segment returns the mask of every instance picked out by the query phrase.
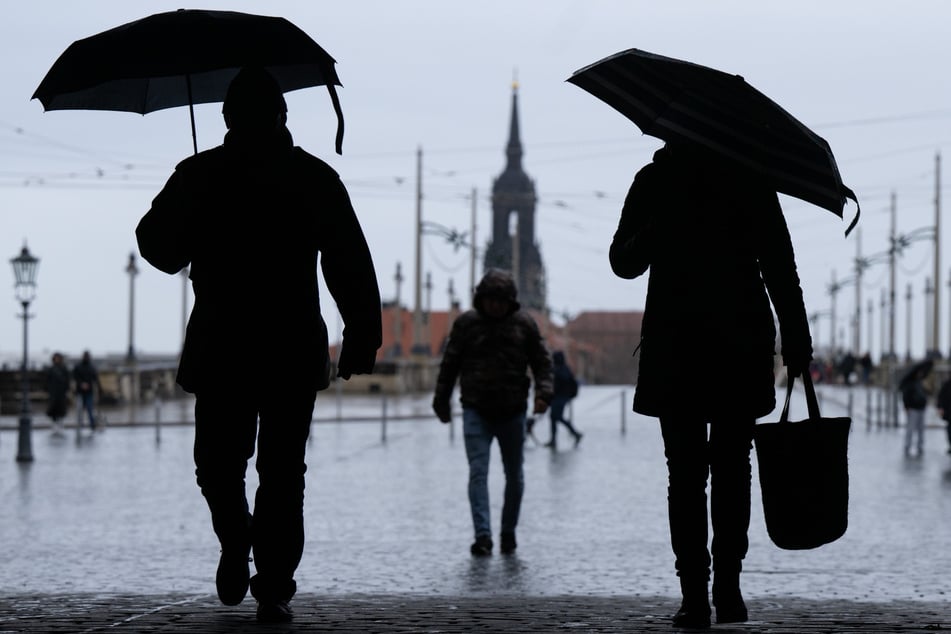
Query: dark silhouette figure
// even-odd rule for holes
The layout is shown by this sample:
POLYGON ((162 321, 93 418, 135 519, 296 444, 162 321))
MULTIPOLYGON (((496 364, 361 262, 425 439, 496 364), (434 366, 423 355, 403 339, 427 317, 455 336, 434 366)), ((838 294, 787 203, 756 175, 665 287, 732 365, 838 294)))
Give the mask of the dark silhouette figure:
POLYGON ((196 434, 194 450, 197 480, 209 507, 222 550, 217 575, 218 596, 225 605, 240 604, 249 588, 249 550, 257 572, 250 580, 250 592, 258 602, 257 615, 260 621, 287 621, 293 617, 288 603, 296 591, 295 573, 304 545, 303 502, 306 446, 317 392, 329 386, 328 330, 321 316, 317 280, 318 261, 345 325, 336 375, 343 379, 372 372, 382 336, 379 292, 370 252, 344 186, 333 168, 294 145, 286 124, 286 104, 276 81, 263 69, 243 69, 230 84, 222 110, 228 130, 222 145, 181 161, 136 230, 141 255, 158 269, 173 275, 189 264, 195 297, 176 381, 186 390, 196 394, 196 434), (245 490, 246 462, 255 454, 259 483, 251 517, 245 490))
POLYGON ((553 398, 551 403, 550 414, 551 427, 550 432, 550 440, 544 445, 553 449, 557 448, 557 431, 559 423, 565 425, 573 437, 575 446, 579 444, 583 435, 573 425, 571 421, 565 418, 564 413, 569 402, 577 396, 578 390, 578 383, 577 379, 565 360, 565 354, 561 351, 555 351, 552 356, 553 366, 553 398))
POLYGON ((610 250, 611 269, 622 278, 633 279, 650 270, 639 352, 639 377, 633 404, 634 411, 660 419, 669 475, 668 501, 671 541, 684 602, 673 619, 676 626, 708 627, 710 623, 708 588, 712 549, 713 598, 718 623, 746 621, 748 613, 740 591, 740 570, 747 551, 750 508, 752 430, 756 419, 775 409, 773 362, 776 334, 770 299, 778 314, 784 362, 791 377, 807 370, 813 351, 791 242, 776 192, 754 174, 737 171, 699 147, 667 144, 638 172, 629 191, 610 250), (711 477, 712 548, 708 550, 706 486, 711 477))
POLYGON ((859 360, 859 364, 861 368, 862 376, 862 383, 866 386, 870 384, 873 365, 872 359, 870 353, 866 352, 859 360))
POLYGON ((68 395, 71 383, 70 374, 66 366, 63 355, 56 351, 51 358, 52 364, 46 372, 46 389, 48 397, 47 414, 53 424, 53 433, 58 435, 62 433, 63 426, 62 422, 67 413, 68 403, 68 395))
POLYGON ((490 269, 474 290, 473 309, 465 312, 454 321, 439 371, 432 406, 439 420, 445 423, 451 422, 451 396, 458 377, 460 383, 464 438, 469 467, 468 493, 475 537, 469 552, 477 556, 490 555, 493 547, 489 504, 488 473, 492 439, 498 440, 505 474, 505 485, 500 534, 500 552, 513 553, 517 546, 516 531, 524 487, 523 452, 526 430, 526 412, 530 383, 529 368, 534 379, 534 414, 544 413, 552 399, 552 375, 551 358, 537 325, 528 313, 520 309, 515 282, 508 272, 490 269))
POLYGON ((921 457, 923 453, 924 443, 925 414, 929 393, 924 384, 924 380, 932 369, 932 363, 928 361, 914 365, 898 384, 906 414, 906 426, 904 440, 904 453, 907 458, 912 456, 912 444, 915 443, 916 456, 921 457))
POLYGON ((951 377, 943 382, 939 390, 936 400, 936 407, 940 416, 946 422, 946 426, 948 445, 948 453, 951 454, 951 377))
POLYGON ((97 421, 95 412, 97 394, 101 399, 101 387, 98 372, 92 361, 89 351, 84 351, 80 362, 73 368, 73 376, 76 386, 76 393, 80 400, 80 410, 78 423, 81 427, 83 410, 87 415, 91 429, 95 431, 97 427, 97 421))

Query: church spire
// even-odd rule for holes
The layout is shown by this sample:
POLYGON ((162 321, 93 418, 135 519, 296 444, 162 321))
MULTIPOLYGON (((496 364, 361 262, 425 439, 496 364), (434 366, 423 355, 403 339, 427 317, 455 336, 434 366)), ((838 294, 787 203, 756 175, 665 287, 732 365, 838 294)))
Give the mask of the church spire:
POLYGON ((506 150, 507 162, 507 170, 511 169, 521 171, 522 147, 520 139, 518 109, 518 82, 517 77, 513 77, 512 88, 512 103, 509 138, 506 150))

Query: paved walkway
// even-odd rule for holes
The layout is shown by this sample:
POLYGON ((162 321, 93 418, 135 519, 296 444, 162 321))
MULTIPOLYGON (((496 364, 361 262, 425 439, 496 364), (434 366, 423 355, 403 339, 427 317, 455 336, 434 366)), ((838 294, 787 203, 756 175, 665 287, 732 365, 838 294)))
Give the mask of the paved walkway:
MULTIPOLYGON (((367 423, 315 424, 308 452, 307 543, 298 576, 297 618, 290 627, 257 626, 252 599, 235 609, 221 606, 214 595, 214 571, 218 553, 206 509, 194 483, 190 427, 140 425, 55 437, 46 429, 34 435, 36 462, 24 466, 13 462, 16 437, 11 429, 0 434, 0 534, 4 540, 0 555, 0 632, 445 632, 668 632, 678 596, 666 524, 665 471, 657 423, 634 416, 620 388, 586 387, 573 412, 586 437, 577 450, 568 443, 553 452, 530 442, 525 454, 527 488, 516 556, 473 559, 468 552, 471 530, 465 496, 466 466, 457 420, 454 436, 428 414, 426 399, 390 403, 389 415, 420 418, 384 425, 367 423)), ((766 537, 759 504, 755 502, 743 586, 753 620, 746 625, 712 627, 717 632, 951 632, 951 586, 951 463, 943 430, 929 429, 925 457, 906 460, 901 453, 902 429, 869 429, 857 419, 850 442, 852 489, 849 531, 841 540, 813 551, 780 551, 766 537)), ((381 411, 378 400, 347 401, 344 416, 381 411)), ((494 453, 491 482, 495 512, 501 500, 501 467, 494 453)), ((840 393, 826 392, 824 414, 840 415, 840 393)), ((318 403, 318 414, 335 415, 333 398, 318 403)), ((534 430, 541 441, 548 439, 547 419, 534 430)), ((795 415, 805 413, 797 399, 795 415)))
MULTIPOLYGON (((289 625, 260 625, 255 622, 253 600, 235 608, 222 607, 213 596, 102 596, 91 594, 39 595, 0 600, 0 633, 29 632, 84 634, 98 632, 127 633, 181 632, 198 634, 304 632, 503 632, 672 632, 668 617, 676 607, 675 599, 651 597, 491 597, 478 598, 383 595, 338 597, 300 595, 294 600, 295 620, 289 625)), ((714 625, 711 631, 746 633, 832 633, 923 632, 951 631, 948 605, 931 603, 859 603, 844 601, 814 601, 802 599, 760 599, 750 602, 751 620, 746 624, 714 625)))

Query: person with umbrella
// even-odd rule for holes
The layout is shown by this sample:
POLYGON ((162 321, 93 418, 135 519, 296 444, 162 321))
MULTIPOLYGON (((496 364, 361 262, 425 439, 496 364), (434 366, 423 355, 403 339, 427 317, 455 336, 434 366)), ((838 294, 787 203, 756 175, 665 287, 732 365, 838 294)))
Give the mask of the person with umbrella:
POLYGON ((934 363, 929 359, 912 365, 899 382, 899 388, 906 413, 906 427, 904 439, 904 453, 907 458, 912 456, 912 446, 914 442, 916 449, 916 456, 921 457, 923 453, 925 412, 927 405, 929 393, 924 384, 924 380, 931 372, 934 363))
POLYGON ((633 279, 650 270, 639 352, 639 377, 633 404, 634 411, 659 418, 669 474, 668 503, 671 542, 683 601, 672 622, 678 627, 708 627, 712 619, 707 586, 713 566, 713 602, 718 623, 745 622, 749 616, 740 589, 740 571, 748 548, 751 484, 750 456, 754 422, 775 409, 774 362, 776 332, 770 299, 779 318, 783 356, 790 378, 808 369, 813 348, 792 246, 775 189, 754 173, 724 159, 697 144, 669 141, 636 175, 625 200, 610 250, 611 269, 621 278, 633 279), (708 551, 707 478, 711 479, 712 548, 708 551), (702 370, 698 385, 693 381, 698 363, 702 370), (689 398, 683 391, 690 384, 689 398))
POLYGON ((226 605, 239 605, 249 590, 258 603, 257 618, 264 623, 292 620, 289 602, 297 590, 294 577, 304 546, 303 505, 306 448, 317 392, 329 386, 328 333, 320 311, 317 277, 318 262, 345 324, 337 377, 371 373, 382 340, 380 296, 370 252, 344 185, 332 167, 296 146, 286 126, 286 102, 275 78, 261 67, 246 67, 232 79, 222 106, 227 132, 222 145, 182 160, 135 230, 141 255, 158 269, 173 275, 189 265, 195 298, 176 380, 185 390, 196 394, 194 456, 198 483, 211 511, 212 525, 222 547, 216 578, 219 599, 226 605), (255 451, 259 483, 251 515, 245 489, 245 468, 255 451), (248 555, 253 554, 256 574, 251 578, 248 555))

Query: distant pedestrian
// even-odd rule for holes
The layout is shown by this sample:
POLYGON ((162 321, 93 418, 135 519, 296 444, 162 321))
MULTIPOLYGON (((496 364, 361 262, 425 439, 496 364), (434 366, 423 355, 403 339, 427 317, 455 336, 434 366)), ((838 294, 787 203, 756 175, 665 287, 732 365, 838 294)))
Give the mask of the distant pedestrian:
POLYGON ((543 414, 552 400, 552 371, 551 358, 536 323, 527 312, 520 310, 515 282, 509 273, 490 269, 476 287, 472 309, 462 314, 454 321, 439 371, 432 407, 441 422, 451 423, 451 398, 455 383, 459 378, 463 416, 463 432, 469 467, 468 494, 475 538, 469 552, 477 556, 491 555, 493 546, 490 514, 488 478, 492 439, 498 440, 505 476, 504 499, 501 518, 500 551, 506 554, 514 552, 517 546, 516 533, 524 487, 523 452, 526 430, 526 413, 530 387, 529 368, 534 379, 533 414, 543 414))
POLYGON ((627 195, 610 251, 611 266, 617 276, 630 280, 650 271, 639 349, 639 375, 632 408, 642 414, 659 417, 668 469, 668 504, 671 542, 683 600, 672 621, 676 627, 710 627, 711 613, 708 592, 711 558, 708 548, 708 520, 712 525, 713 602, 718 623, 745 622, 749 616, 740 589, 740 573, 747 550, 751 499, 751 453, 754 422, 775 409, 774 353, 777 335, 770 303, 775 307, 781 332, 782 354, 789 378, 807 371, 812 357, 811 339, 791 241, 775 189, 758 176, 687 143, 668 143, 637 173, 627 195), (706 492, 708 478, 711 482, 709 518, 706 492))
POLYGON ((51 359, 52 364, 46 372, 46 391, 48 396, 47 415, 52 421, 54 435, 61 435, 64 427, 63 420, 67 413, 69 391, 71 382, 69 370, 67 369, 63 355, 59 352, 55 352, 51 359))
POLYGON ((555 351, 552 356, 553 364, 553 398, 551 403, 550 414, 551 425, 550 438, 545 446, 553 449, 557 449, 557 431, 559 423, 565 425, 573 437, 575 448, 580 442, 583 434, 574 427, 571 421, 565 418, 565 412, 567 405, 578 395, 579 385, 576 377, 566 362, 564 353, 560 351, 555 351))
POLYGON ((924 385, 924 379, 930 371, 930 365, 919 364, 912 368, 899 384, 903 403, 906 413, 906 427, 904 441, 904 455, 912 457, 912 443, 916 450, 915 456, 922 457, 924 445, 924 423, 928 397, 928 393, 924 385))
POLYGON ((197 481, 211 512, 212 525, 222 547, 215 581, 219 599, 227 606, 241 603, 249 590, 257 602, 257 620, 263 622, 288 622, 294 617, 289 603, 296 591, 295 573, 305 548, 303 511, 307 445, 317 392, 330 386, 328 331, 321 314, 318 286, 318 267, 343 319, 343 340, 336 371, 340 380, 372 372, 382 337, 380 296, 371 254, 344 184, 328 164, 295 146, 287 126, 287 106, 277 81, 263 68, 244 68, 232 79, 222 108, 227 131, 222 145, 182 160, 135 230, 142 256, 159 270, 175 275, 188 265, 195 294, 177 377, 182 388, 196 395, 194 455, 197 481), (248 461, 256 453, 258 485, 251 514, 244 480, 248 461), (249 557, 252 553, 256 574, 251 578, 249 557))
POLYGON ((873 365, 872 359, 870 353, 866 352, 861 358, 859 362, 862 372, 862 383, 866 386, 870 384, 873 365))
POLYGON ((946 430, 948 442, 948 453, 951 454, 951 377, 944 381, 939 390, 936 401, 936 406, 940 416, 946 423, 946 430))
POLYGON ((76 386, 76 392, 80 402, 79 418, 77 422, 80 427, 82 422, 82 412, 85 411, 88 417, 90 427, 93 431, 97 430, 96 405, 97 399, 101 398, 101 386, 98 372, 92 361, 89 350, 83 352, 81 360, 73 369, 73 376, 76 386))

